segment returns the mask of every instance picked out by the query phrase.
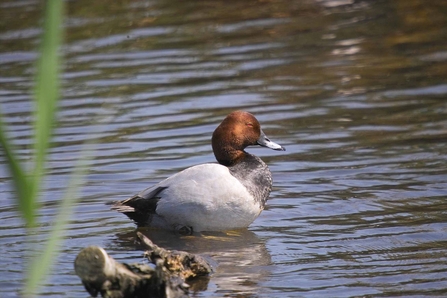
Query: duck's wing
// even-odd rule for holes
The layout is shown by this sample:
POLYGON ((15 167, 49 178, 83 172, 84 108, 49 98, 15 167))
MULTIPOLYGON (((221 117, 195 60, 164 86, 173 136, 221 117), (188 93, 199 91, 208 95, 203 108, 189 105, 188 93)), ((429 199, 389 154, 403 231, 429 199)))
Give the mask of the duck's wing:
POLYGON ((124 214, 136 222, 138 226, 142 226, 147 225, 151 218, 156 212, 157 205, 160 198, 160 193, 168 187, 160 186, 155 186, 147 189, 132 197, 122 201, 120 201, 112 205, 111 209, 120 212, 124 214))

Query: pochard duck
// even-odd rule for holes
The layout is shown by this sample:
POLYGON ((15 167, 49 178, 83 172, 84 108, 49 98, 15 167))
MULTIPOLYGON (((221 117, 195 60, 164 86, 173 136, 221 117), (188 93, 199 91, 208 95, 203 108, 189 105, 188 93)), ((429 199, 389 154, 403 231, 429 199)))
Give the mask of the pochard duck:
POLYGON ((272 188, 272 175, 266 164, 258 157, 243 150, 249 145, 258 145, 283 152, 285 148, 271 141, 263 132, 257 119, 250 113, 243 111, 236 111, 229 114, 216 129, 212 136, 212 146, 215 157, 218 163, 206 163, 190 167, 142 191, 131 198, 115 203, 111 208, 123 213, 136 222, 138 226, 147 226, 175 230, 186 233, 205 231, 222 231, 248 227, 260 214, 264 207, 272 188))

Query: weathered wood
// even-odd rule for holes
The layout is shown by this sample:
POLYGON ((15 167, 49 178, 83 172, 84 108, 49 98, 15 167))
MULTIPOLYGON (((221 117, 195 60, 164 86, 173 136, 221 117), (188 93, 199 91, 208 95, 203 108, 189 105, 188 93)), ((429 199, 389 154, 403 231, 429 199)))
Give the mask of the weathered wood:
POLYGON ((202 256, 188 253, 183 251, 173 251, 167 250, 156 245, 148 238, 141 233, 137 231, 137 237, 142 245, 144 245, 147 250, 144 255, 153 263, 159 260, 163 261, 163 264, 171 273, 180 277, 185 280, 196 277, 208 275, 212 272, 212 268, 210 265, 202 256))
POLYGON ((96 246, 91 246, 84 249, 79 253, 75 260, 75 269, 76 273, 81 279, 87 291, 95 298, 99 294, 104 298, 150 297, 160 297, 167 298, 188 297, 188 286, 185 282, 186 279, 207 275, 211 273, 212 269, 208 262, 201 256, 187 253, 182 251, 170 251, 159 247, 141 233, 137 231, 137 238, 148 250, 145 254, 152 263, 155 264, 155 268, 147 265, 139 264, 122 264, 116 261, 106 253, 104 249, 96 246))
POLYGON ((161 260, 157 261, 154 269, 148 265, 136 264, 123 264, 119 263, 109 256, 102 248, 95 246, 91 246, 82 250, 78 255, 75 261, 75 269, 76 273, 81 279, 84 286, 91 296, 95 297, 99 294, 104 298, 150 297, 160 297, 167 298, 188 297, 188 285, 181 279, 177 277, 172 277, 168 270, 164 266, 161 260))

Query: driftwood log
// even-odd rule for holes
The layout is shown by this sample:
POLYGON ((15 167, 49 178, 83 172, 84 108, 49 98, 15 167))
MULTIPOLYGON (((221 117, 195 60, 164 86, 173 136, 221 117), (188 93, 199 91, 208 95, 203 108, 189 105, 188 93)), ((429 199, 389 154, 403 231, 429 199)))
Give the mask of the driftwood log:
POLYGON ((188 286, 185 281, 194 277, 203 276, 210 274, 212 269, 208 262, 201 256, 179 251, 170 251, 159 247, 142 234, 137 231, 137 237, 139 241, 147 250, 145 254, 154 266, 139 264, 123 264, 116 261, 106 253, 105 249, 95 246, 91 246, 83 249, 78 255, 75 260, 75 272, 81 279, 84 286, 91 296, 95 297, 99 294, 104 298, 150 297, 161 297, 165 298, 182 297, 188 297, 188 286))

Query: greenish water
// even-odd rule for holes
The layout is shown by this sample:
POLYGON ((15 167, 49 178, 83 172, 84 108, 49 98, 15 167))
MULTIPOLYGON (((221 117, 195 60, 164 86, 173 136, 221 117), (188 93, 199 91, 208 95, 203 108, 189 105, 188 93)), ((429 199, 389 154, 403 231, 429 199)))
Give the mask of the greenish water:
MULTIPOLYGON (((28 248, 41 245, 82 144, 87 139, 96 138, 98 150, 91 164, 86 186, 66 234, 67 238, 42 295, 48 297, 88 297, 73 269, 74 257, 84 246, 101 245, 118 261, 143 262, 142 249, 133 243, 135 227, 127 218, 110 210, 106 203, 125 198, 188 166, 214 160, 210 144, 211 133, 225 115, 234 109, 244 109, 256 114, 268 136, 287 148, 287 152, 276 152, 259 148, 248 149, 268 163, 274 177, 274 189, 265 211, 248 229, 224 234, 208 233, 202 236, 181 237, 165 232, 146 232, 155 242, 166 247, 208 254, 219 264, 213 277, 192 283, 193 297, 443 297, 447 290, 447 4, 441 1, 196 1, 68 1, 67 33, 65 47, 64 93, 49 164, 40 222, 42 234, 27 243, 2 157, 0 161, 0 245, 2 253, 0 260, 1 297, 16 297, 20 288, 28 248)), ((41 5, 39 1, 0 1, 0 102, 2 112, 24 160, 30 158, 30 90, 38 40, 41 5)))

